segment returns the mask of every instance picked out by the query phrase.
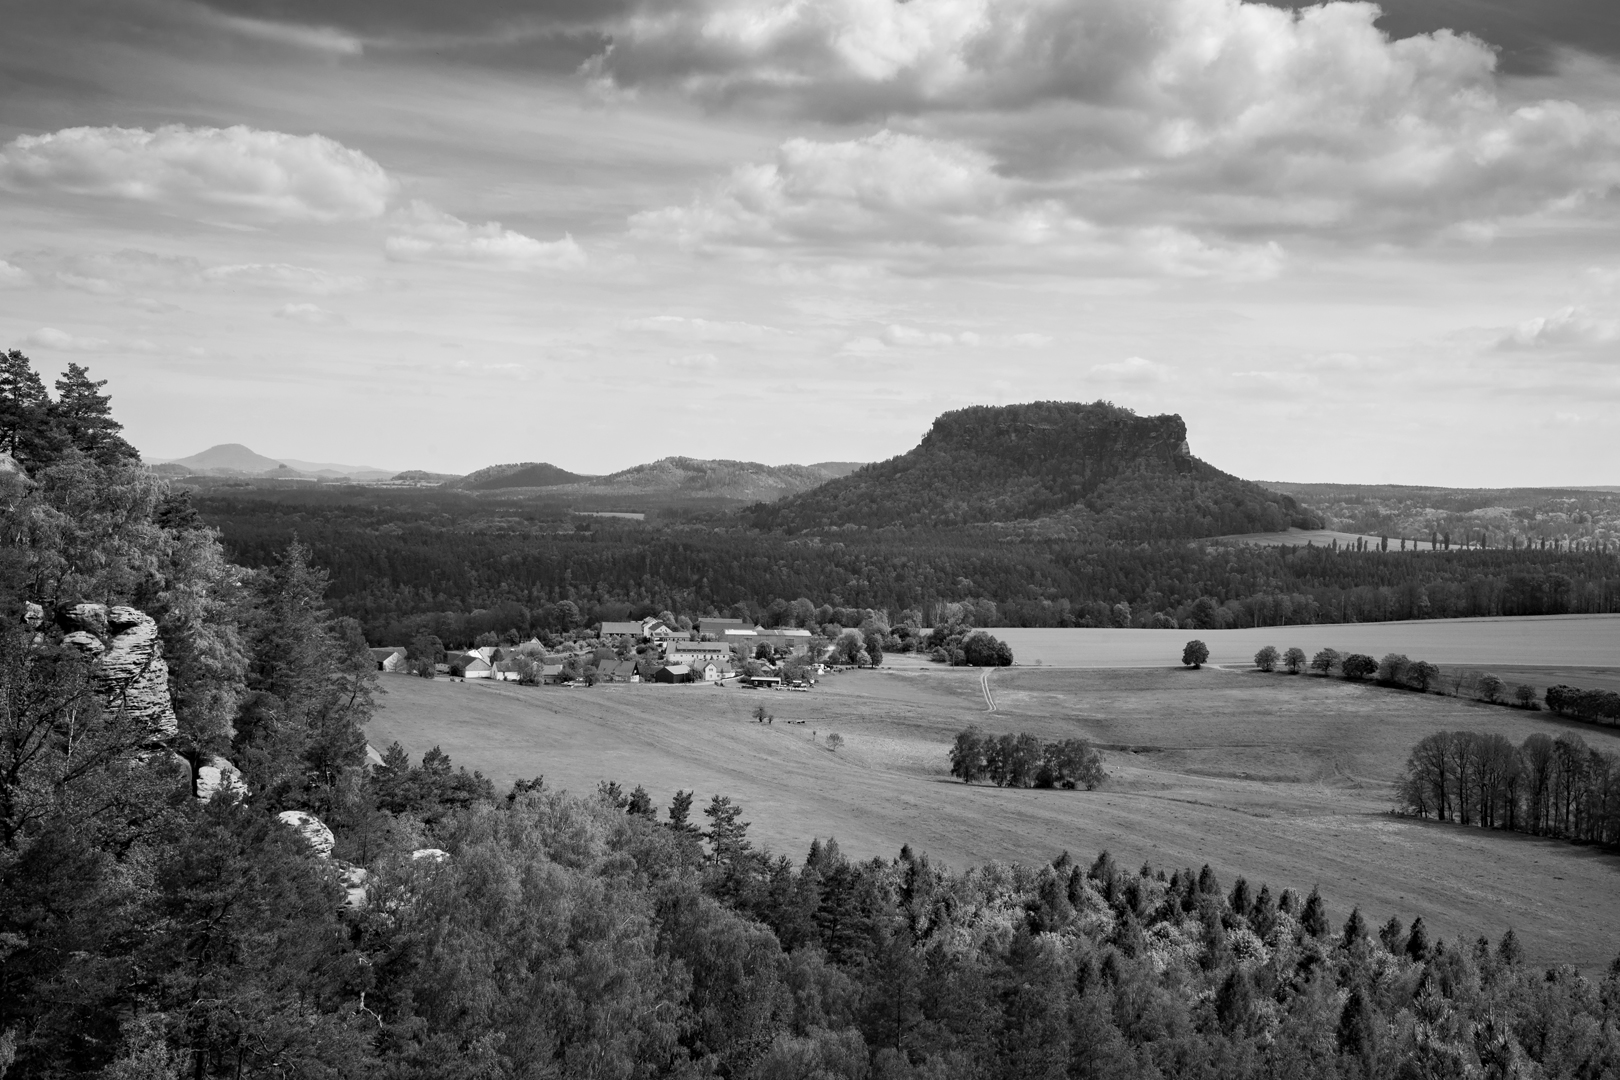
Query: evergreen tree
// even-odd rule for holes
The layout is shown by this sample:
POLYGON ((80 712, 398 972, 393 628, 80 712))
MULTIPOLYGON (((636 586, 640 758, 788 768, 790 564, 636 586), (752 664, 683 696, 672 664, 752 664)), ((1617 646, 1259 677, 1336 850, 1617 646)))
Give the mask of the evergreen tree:
POLYGON ((1313 938, 1320 939, 1326 937, 1330 929, 1325 905, 1318 888, 1314 888, 1306 899, 1301 918, 1301 925, 1305 933, 1313 938))
POLYGON ((56 458, 67 442, 44 384, 25 355, 13 348, 0 355, 0 450, 11 455, 18 463, 31 470, 48 464, 56 458))
POLYGON ((109 395, 100 392, 107 380, 92 381, 86 369, 75 363, 69 363, 66 373, 54 383, 58 396, 54 411, 56 422, 67 442, 103 466, 112 466, 128 462, 139 462, 139 453, 119 435, 123 426, 112 417, 109 395))

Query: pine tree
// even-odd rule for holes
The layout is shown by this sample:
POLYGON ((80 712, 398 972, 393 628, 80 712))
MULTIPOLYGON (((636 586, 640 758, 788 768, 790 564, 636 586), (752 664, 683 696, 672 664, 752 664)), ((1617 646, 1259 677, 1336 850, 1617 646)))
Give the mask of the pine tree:
POLYGON ((1301 924, 1306 934, 1314 938, 1320 939, 1326 937, 1329 931, 1329 924, 1326 913, 1325 905, 1318 888, 1314 888, 1307 898, 1301 918, 1301 924))
POLYGON ((1416 916, 1412 922, 1405 946, 1405 953, 1411 959, 1418 962, 1426 961, 1430 953, 1430 945, 1425 925, 1421 916, 1416 916))
POLYGON ((50 464, 66 445, 66 439, 57 420, 56 410, 41 379, 33 369, 28 357, 13 348, 0 355, 0 450, 11 455, 18 463, 30 469, 50 464))
POLYGON ((110 396, 100 392, 107 380, 91 381, 87 369, 75 363, 69 363, 67 372, 54 383, 59 396, 54 411, 57 422, 68 442, 104 467, 139 461, 139 453, 119 435, 123 428, 111 415, 110 396))

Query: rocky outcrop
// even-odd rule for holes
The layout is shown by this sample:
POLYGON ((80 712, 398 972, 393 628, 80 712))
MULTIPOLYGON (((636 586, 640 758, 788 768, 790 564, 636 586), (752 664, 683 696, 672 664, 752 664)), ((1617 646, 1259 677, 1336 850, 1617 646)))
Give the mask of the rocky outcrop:
POLYGON ((318 857, 325 859, 330 858, 335 844, 335 838, 330 829, 316 817, 304 811, 290 810, 278 813, 278 820, 283 824, 295 830, 311 848, 318 857))
POLYGON ((207 759, 195 769, 193 779, 194 794, 200 801, 207 801, 219 792, 226 792, 238 798, 246 798, 249 794, 249 790, 239 771, 228 759, 215 756, 207 759))
POLYGON ((410 857, 415 862, 443 863, 450 860, 450 854, 442 849, 432 848, 425 848, 412 851, 410 857))
POLYGON ((135 608, 122 605, 113 606, 91 603, 81 603, 62 608, 56 622, 66 631, 63 641, 76 647, 95 660, 94 671, 97 689, 106 707, 142 724, 154 739, 166 739, 177 734, 177 722, 169 692, 167 663, 162 658, 157 626, 149 616, 135 608))

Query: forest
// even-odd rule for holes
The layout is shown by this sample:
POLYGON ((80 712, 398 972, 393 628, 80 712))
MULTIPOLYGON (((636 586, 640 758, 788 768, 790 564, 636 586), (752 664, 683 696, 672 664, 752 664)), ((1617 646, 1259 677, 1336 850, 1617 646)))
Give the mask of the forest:
POLYGON ((434 494, 216 491, 193 499, 196 512, 219 530, 230 558, 246 566, 264 566, 296 537, 330 575, 333 610, 360 621, 369 640, 383 645, 408 641, 424 626, 452 646, 469 644, 480 634, 562 632, 573 617, 586 624, 668 611, 693 615, 741 612, 770 626, 790 617, 795 602, 882 611, 892 625, 931 626, 947 619, 943 605, 973 605, 979 626, 1183 626, 1191 629, 1501 615, 1620 612, 1620 555, 1511 549, 1387 552, 1173 542, 1102 545, 1056 538, 1006 543, 987 531, 968 528, 789 536, 758 532, 725 519, 671 526, 560 518, 517 506, 489 507, 434 494))
POLYGON ((536 777, 502 791, 433 750, 414 763, 396 746, 368 767, 364 731, 378 690, 358 623, 328 608, 328 576, 302 544, 288 544, 255 569, 236 566, 185 497, 137 465, 98 386, 85 376, 58 399, 26 382, 28 407, 0 416, 8 456, 0 481, 5 618, 0 624, 0 1073, 9 1078, 164 1080, 259 1077, 503 1080, 507 1078, 969 1078, 1602 1076, 1620 1066, 1620 964, 1594 976, 1528 964, 1511 930, 1496 941, 1431 940, 1418 911, 1330 924, 1325 897, 1199 870, 1119 867, 1110 857, 948 869, 907 848, 891 859, 849 860, 829 838, 798 858, 754 846, 743 808, 719 792, 703 803, 683 790, 661 814, 632 777, 605 778, 597 793, 571 797, 536 777), (157 628, 174 721, 146 724, 82 631, 66 632, 62 616, 84 601, 130 606, 157 628))

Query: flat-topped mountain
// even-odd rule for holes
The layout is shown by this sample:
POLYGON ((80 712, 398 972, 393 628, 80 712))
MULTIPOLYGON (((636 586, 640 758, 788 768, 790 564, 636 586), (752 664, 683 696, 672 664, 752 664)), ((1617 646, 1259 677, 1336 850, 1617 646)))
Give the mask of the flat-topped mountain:
POLYGON ((1124 540, 1178 539, 1321 525, 1320 518, 1289 497, 1232 476, 1192 456, 1183 419, 1175 415, 1144 417, 1107 403, 1038 402, 1024 405, 974 407, 943 414, 914 450, 772 504, 750 508, 748 515, 755 527, 795 532, 846 527, 936 528, 995 523, 1042 523, 1060 534, 1124 540))

